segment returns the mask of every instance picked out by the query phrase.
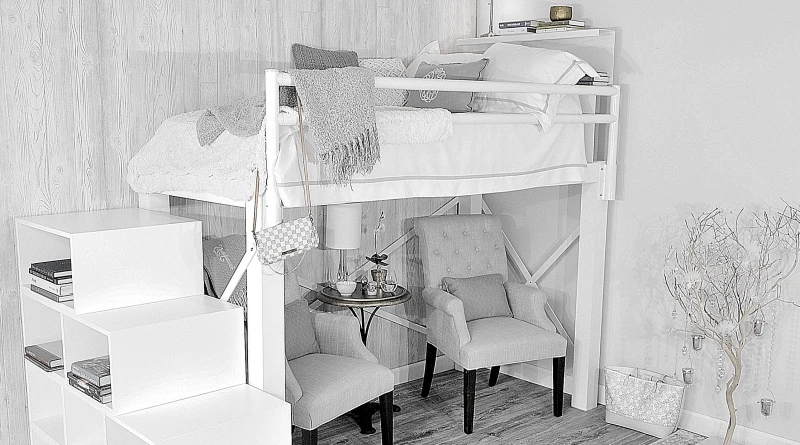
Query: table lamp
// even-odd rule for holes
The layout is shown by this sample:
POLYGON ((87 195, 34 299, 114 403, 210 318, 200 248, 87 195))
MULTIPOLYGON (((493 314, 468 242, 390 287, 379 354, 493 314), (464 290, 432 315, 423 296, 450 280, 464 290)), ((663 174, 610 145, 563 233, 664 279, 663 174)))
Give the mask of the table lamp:
POLYGON ((362 233, 361 231, 362 203, 348 203, 342 204, 328 205, 326 211, 325 234, 325 244, 328 248, 340 250, 340 254, 339 265, 337 275, 337 281, 349 281, 349 272, 347 266, 346 249, 358 249, 361 244, 362 233))

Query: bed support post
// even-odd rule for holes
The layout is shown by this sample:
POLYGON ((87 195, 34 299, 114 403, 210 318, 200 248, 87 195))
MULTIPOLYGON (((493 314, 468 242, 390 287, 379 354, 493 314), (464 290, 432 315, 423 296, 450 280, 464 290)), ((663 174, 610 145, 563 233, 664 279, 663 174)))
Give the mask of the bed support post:
POLYGON ((619 86, 613 86, 619 93, 609 97, 609 113, 616 118, 608 127, 605 165, 601 166, 598 182, 582 184, 578 264, 575 329, 575 349, 573 365, 573 379, 572 406, 585 411, 597 407, 599 383, 602 317, 608 213, 608 203, 616 198, 616 182, 620 99, 619 86))
MULTIPOLYGON (((272 271, 270 267, 264 266, 258 261, 252 261, 247 271, 248 301, 248 360, 249 384, 285 401, 285 360, 279 360, 285 357, 284 334, 284 283, 283 276, 272 271)), ((265 192, 260 202, 258 230, 278 224, 282 221, 282 207, 275 181, 274 171, 279 149, 278 115, 279 111, 278 70, 265 70, 265 96, 266 100, 264 125, 267 171, 267 184, 265 192)), ((246 208, 247 221, 252 221, 254 208, 251 200, 246 208)), ((283 270, 283 262, 271 265, 276 270, 283 270)), ((248 237, 248 243, 253 243, 252 237, 248 237)))
POLYGON ((481 214, 483 205, 483 195, 469 195, 467 196, 462 196, 458 197, 458 207, 457 214, 481 214))

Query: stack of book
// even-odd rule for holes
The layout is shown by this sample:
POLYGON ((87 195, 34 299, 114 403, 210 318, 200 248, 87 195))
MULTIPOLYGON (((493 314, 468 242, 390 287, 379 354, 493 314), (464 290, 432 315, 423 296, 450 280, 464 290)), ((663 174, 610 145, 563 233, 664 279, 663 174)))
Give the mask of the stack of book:
POLYGON ((75 362, 71 366, 70 372, 67 373, 69 384, 94 399, 104 404, 112 402, 110 371, 110 364, 109 355, 75 362))
POLYGON ((537 33, 547 32, 570 31, 568 30, 585 29, 585 22, 580 20, 561 20, 559 21, 541 21, 536 30, 537 33))
POLYGON ((540 20, 532 20, 524 20, 501 22, 498 25, 498 35, 520 34, 529 33, 534 33, 541 22, 540 20))
POLYGON ((598 77, 593 77, 586 75, 577 82, 577 85, 610 85, 610 78, 608 74, 609 73, 598 71, 598 77))
POLYGON ((520 34, 529 33, 537 33, 572 30, 585 28, 585 22, 580 20, 571 20, 551 21, 532 19, 528 20, 524 20, 501 22, 498 25, 498 35, 520 34))
POLYGON ((61 340, 46 343, 28 346, 25 347, 25 357, 31 362, 47 372, 64 369, 63 354, 63 348, 61 340))
POLYGON ((70 259, 59 259, 59 260, 31 263, 29 270, 30 282, 30 287, 32 291, 37 293, 57 302, 64 302, 73 300, 73 283, 70 259))

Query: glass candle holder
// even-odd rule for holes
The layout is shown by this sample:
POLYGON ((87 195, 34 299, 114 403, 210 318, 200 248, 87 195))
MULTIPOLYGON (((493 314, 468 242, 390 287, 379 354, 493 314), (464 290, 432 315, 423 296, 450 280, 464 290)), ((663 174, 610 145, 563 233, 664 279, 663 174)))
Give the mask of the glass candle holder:
POLYGON ((696 335, 692 335, 692 346, 695 351, 700 351, 702 348, 702 341, 705 337, 703 335, 695 334, 696 335))
POLYGON ((774 404, 774 400, 770 398, 763 398, 760 400, 761 408, 761 414, 767 417, 771 415, 771 412, 774 404))
POLYGON ((694 372, 693 368, 688 368, 688 367, 682 369, 683 379, 684 383, 690 386, 693 382, 693 378, 694 372))
POLYGON ((753 327, 753 331, 756 336, 761 336, 762 334, 763 336, 765 323, 764 320, 759 319, 755 319, 754 322, 753 327))

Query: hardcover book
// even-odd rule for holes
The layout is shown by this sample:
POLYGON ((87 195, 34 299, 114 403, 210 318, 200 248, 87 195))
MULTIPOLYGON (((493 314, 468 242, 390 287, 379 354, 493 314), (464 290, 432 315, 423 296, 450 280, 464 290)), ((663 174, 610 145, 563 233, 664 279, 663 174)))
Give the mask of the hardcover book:
POLYGON ((35 285, 31 284, 30 287, 31 290, 36 293, 44 296, 52 300, 60 303, 74 300, 72 295, 58 295, 41 288, 35 285))
POLYGON ((75 362, 71 366, 71 373, 78 377, 85 380, 94 385, 100 387, 110 385, 111 381, 110 376, 110 360, 109 356, 104 356, 75 362))
POLYGON ((107 388, 98 388, 86 381, 77 377, 71 373, 68 372, 67 374, 70 385, 92 398, 102 403, 110 403, 112 400, 112 395, 110 390, 110 386, 107 388))
POLYGON ((537 32, 537 28, 529 27, 519 27, 517 28, 511 28, 499 29, 497 32, 498 35, 511 35, 518 34, 533 33, 537 32))
POLYGON ((30 358, 46 366, 50 370, 63 369, 63 350, 62 341, 59 340, 25 347, 25 354, 30 358))
POLYGON ((29 274, 48 281, 55 284, 69 284, 73 282, 71 275, 57 278, 49 277, 42 273, 32 268, 29 268, 29 274))
POLYGON ((65 296, 73 294, 73 284, 57 284, 52 282, 48 280, 43 279, 35 275, 31 274, 30 276, 31 284, 32 284, 42 289, 60 296, 65 296))
POLYGON ((536 20, 530 19, 532 20, 524 20, 514 21, 500 22, 498 25, 499 29, 503 29, 519 27, 535 27, 542 23, 540 20, 536 20))
POLYGON ((67 258, 68 259, 63 259, 41 262, 32 263, 30 268, 43 274, 49 277, 56 278, 68 276, 72 276, 71 259, 67 258))

